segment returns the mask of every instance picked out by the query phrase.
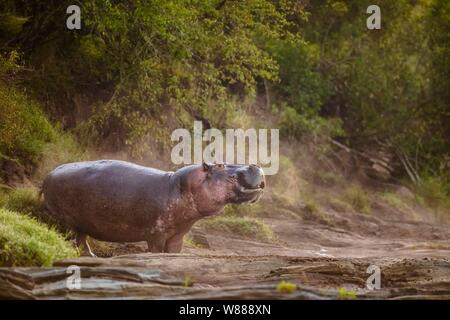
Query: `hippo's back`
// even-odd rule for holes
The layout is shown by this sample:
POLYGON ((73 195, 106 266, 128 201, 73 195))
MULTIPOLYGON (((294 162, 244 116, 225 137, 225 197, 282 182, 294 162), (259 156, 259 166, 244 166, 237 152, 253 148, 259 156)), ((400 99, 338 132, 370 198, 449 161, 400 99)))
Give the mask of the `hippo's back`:
POLYGON ((44 181, 43 190, 46 206, 54 216, 70 226, 76 231, 88 234, 100 240, 111 241, 142 241, 151 230, 157 219, 165 210, 171 192, 170 181, 171 173, 145 167, 122 161, 108 160, 100 160, 65 164, 58 167, 49 174, 44 181))

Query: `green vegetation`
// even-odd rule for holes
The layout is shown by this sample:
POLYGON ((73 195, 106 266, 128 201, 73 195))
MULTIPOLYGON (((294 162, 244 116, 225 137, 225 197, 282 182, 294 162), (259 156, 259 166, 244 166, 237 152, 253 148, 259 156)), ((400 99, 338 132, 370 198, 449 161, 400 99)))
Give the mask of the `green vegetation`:
POLYGON ((435 208, 442 207, 450 208, 450 198, 447 191, 446 192, 447 187, 445 184, 449 182, 444 179, 439 177, 427 177, 422 180, 421 184, 418 186, 417 191, 420 196, 423 197, 428 204, 435 208))
POLYGON ((60 26, 67 4, 33 0, 26 3, 8 0, 0 6, 2 13, 0 44, 4 48, 0 62, 0 96, 7 108, 7 126, 0 126, 0 154, 25 162, 37 160, 46 142, 51 140, 55 133, 42 111, 66 130, 71 130, 87 145, 113 151, 127 151, 135 157, 141 157, 150 146, 167 150, 171 129, 190 126, 194 118, 205 118, 215 127, 222 129, 242 121, 254 127, 254 114, 266 114, 269 120, 261 125, 279 127, 283 137, 325 144, 329 137, 335 137, 350 146, 361 149, 377 141, 388 142, 410 159, 421 175, 447 176, 449 171, 448 110, 449 38, 450 12, 448 0, 397 1, 382 0, 377 3, 383 11, 382 31, 369 31, 365 26, 369 1, 316 0, 307 2, 262 0, 252 1, 141 1, 134 3, 125 1, 79 0, 83 15, 83 32, 69 32, 60 26))
POLYGON ((58 136, 50 143, 45 144, 42 150, 41 156, 41 160, 39 165, 34 173, 33 178, 38 181, 42 181, 49 172, 61 164, 79 161, 84 161, 89 160, 90 156, 87 150, 81 146, 72 134, 67 132, 58 132, 58 136))
POLYGON ((184 236, 183 241, 183 246, 186 246, 192 248, 196 248, 200 247, 194 240, 190 234, 188 234, 184 236))
POLYGON ((266 242, 272 242, 276 241, 276 237, 269 226, 259 219, 250 217, 244 217, 224 215, 220 215, 212 218, 203 220, 198 223, 199 226, 208 230, 219 231, 247 238, 260 240, 266 242))
POLYGON ((416 215, 414 210, 413 207, 400 197, 397 195, 393 193, 389 192, 385 192, 381 194, 381 198, 385 201, 390 205, 403 212, 410 215, 411 217, 415 217, 416 215))
POLYGON ((0 193, 0 207, 4 206, 4 208, 24 215, 28 215, 39 220, 39 221, 59 230, 62 234, 71 233, 68 229, 49 214, 47 210, 44 207, 38 191, 32 188, 17 188, 0 193))
POLYGON ((278 173, 274 176, 269 178, 268 183, 271 187, 270 191, 273 198, 276 203, 284 205, 295 206, 299 205, 301 198, 301 191, 306 188, 306 182, 301 178, 299 170, 291 160, 291 159, 286 156, 280 155, 280 168, 278 173))
POLYGON ((37 190, 31 189, 23 188, 19 188, 13 190, 2 196, 2 205, 7 209, 13 211, 19 212, 25 214, 30 214, 34 216, 39 216, 42 209, 42 203, 39 198, 37 190))
POLYGON ((368 214, 371 212, 371 206, 372 200, 369 196, 366 191, 365 191, 359 186, 350 186, 345 189, 343 196, 343 200, 350 204, 355 211, 358 212, 368 214))
POLYGON ((18 161, 21 165, 26 165, 30 163, 35 164, 39 158, 45 144, 55 138, 56 132, 44 115, 39 104, 17 89, 9 87, 0 82, 0 100, 1 110, 0 135, 0 162, 8 159, 14 161, 18 161))
POLYGON ((343 287, 339 289, 338 294, 338 299, 345 300, 353 300, 357 299, 357 295, 354 291, 346 289, 346 288, 343 287))
POLYGON ((194 283, 192 277, 188 275, 187 274, 184 278, 184 284, 183 282, 184 287, 191 287, 193 284, 194 283))
POLYGON ((79 254, 76 249, 60 235, 54 230, 49 228, 30 217, 0 207, 0 266, 50 266, 55 260, 67 258, 75 257, 79 254))
POLYGON ((348 203, 340 199, 333 196, 328 201, 328 203, 332 209, 336 210, 338 212, 353 212, 353 206, 348 203))
POLYGON ((293 283, 287 281, 281 280, 277 285, 276 289, 278 292, 285 293, 292 293, 296 291, 297 289, 297 285, 293 283))
POLYGON ((450 198, 448 192, 448 186, 449 182, 443 178, 429 176, 423 179, 417 188, 417 192, 420 198, 418 199, 424 199, 424 202, 430 206, 433 210, 439 221, 450 224, 450 198))
POLYGON ((341 184, 343 184, 344 180, 343 176, 331 171, 319 170, 317 170, 314 175, 314 181, 318 184, 324 186, 330 187, 335 186, 341 184))
MULTIPOLYGON (((421 178, 415 186, 419 201, 433 208, 440 220, 449 222, 450 164, 449 116, 450 86, 450 3, 445 0, 381 0, 377 3, 382 9, 382 30, 366 29, 366 10, 372 1, 313 0, 304 2, 291 0, 224 1, 220 0, 166 1, 79 0, 82 13, 82 30, 70 32, 63 26, 68 2, 4 0, 0 5, 0 189, 6 195, 0 197, 0 205, 46 220, 34 191, 9 190, 9 179, 17 168, 38 185, 50 170, 62 163, 88 159, 94 154, 123 152, 135 159, 149 157, 150 162, 160 155, 167 155, 172 130, 179 127, 191 128, 194 119, 203 119, 215 128, 248 127, 279 128, 283 140, 279 174, 269 178, 267 196, 274 208, 294 213, 301 207, 306 217, 323 220, 319 198, 313 194, 309 181, 334 189, 343 188, 342 195, 328 201, 336 211, 370 213, 372 198, 359 187, 345 185, 331 162, 339 157, 329 142, 332 138, 357 151, 363 151, 379 142, 390 146, 397 154, 394 178, 409 177, 400 157, 408 161, 421 178), (313 171, 309 157, 329 169, 313 171)), ((204 225, 244 235, 266 239, 272 238, 270 229, 255 217, 261 206, 228 206, 224 216, 211 219, 204 225)), ((390 195, 384 195, 384 200, 401 210, 407 210, 407 204, 390 195)))
POLYGON ((259 203, 242 205, 230 204, 224 207, 224 214, 230 216, 238 216, 242 217, 245 216, 250 217, 254 217, 263 209, 263 205, 262 204, 258 202, 259 203))

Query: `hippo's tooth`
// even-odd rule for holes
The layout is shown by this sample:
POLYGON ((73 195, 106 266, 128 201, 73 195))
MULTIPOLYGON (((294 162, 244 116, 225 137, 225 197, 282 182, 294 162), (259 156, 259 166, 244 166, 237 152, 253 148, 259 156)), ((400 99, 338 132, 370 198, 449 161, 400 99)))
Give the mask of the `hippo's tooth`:
POLYGON ((253 193, 257 191, 261 191, 263 189, 259 188, 251 189, 247 189, 241 186, 240 186, 239 190, 241 191, 239 192, 248 193, 253 193))

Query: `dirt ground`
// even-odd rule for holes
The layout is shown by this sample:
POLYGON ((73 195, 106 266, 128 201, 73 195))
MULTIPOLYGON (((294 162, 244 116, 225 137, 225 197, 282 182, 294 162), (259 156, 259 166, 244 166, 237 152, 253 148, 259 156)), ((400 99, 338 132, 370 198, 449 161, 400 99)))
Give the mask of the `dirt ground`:
POLYGON ((9 297, 46 299, 51 298, 126 298, 149 299, 223 299, 227 298, 250 299, 338 299, 346 298, 369 299, 450 299, 450 228, 418 221, 382 218, 372 215, 352 215, 335 215, 332 225, 290 217, 266 217, 262 219, 272 227, 279 240, 274 243, 265 243, 217 232, 213 233, 195 229, 194 234, 200 235, 209 244, 209 248, 188 246, 179 254, 159 254, 145 253, 145 243, 129 244, 115 244, 115 257, 99 258, 82 257, 77 259, 57 262, 52 269, 21 268, 0 272, 0 292, 9 292, 9 297), (74 290, 67 288, 66 269, 70 265, 81 266, 82 288, 74 290), (371 274, 366 272, 369 265, 379 266, 381 273, 380 289, 371 290, 366 287, 366 280, 371 274), (283 280, 296 285, 296 290, 284 290, 278 285, 283 280))

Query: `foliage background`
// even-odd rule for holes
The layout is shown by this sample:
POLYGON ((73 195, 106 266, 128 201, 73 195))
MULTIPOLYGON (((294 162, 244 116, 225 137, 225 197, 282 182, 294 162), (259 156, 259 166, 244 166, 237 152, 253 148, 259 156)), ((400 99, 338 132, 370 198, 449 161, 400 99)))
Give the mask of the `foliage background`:
POLYGON ((442 177, 448 192, 449 156, 449 47, 450 3, 444 0, 422 0, 378 1, 382 14, 382 30, 367 30, 366 25, 368 1, 315 0, 306 1, 270 0, 234 1, 223 0, 137 1, 88 0, 76 1, 82 11, 82 30, 70 31, 65 28, 67 1, 7 0, 0 5, 0 79, 0 105, 1 109, 0 156, 26 164, 37 163, 46 142, 57 139, 58 132, 71 132, 82 145, 105 151, 115 152, 123 150, 138 160, 151 148, 164 152, 168 151, 170 130, 179 127, 191 128, 193 119, 201 119, 218 128, 255 124, 280 127, 284 138, 299 141, 312 138, 322 142, 331 137, 360 150, 376 141, 389 141, 410 158, 420 175, 442 177))

